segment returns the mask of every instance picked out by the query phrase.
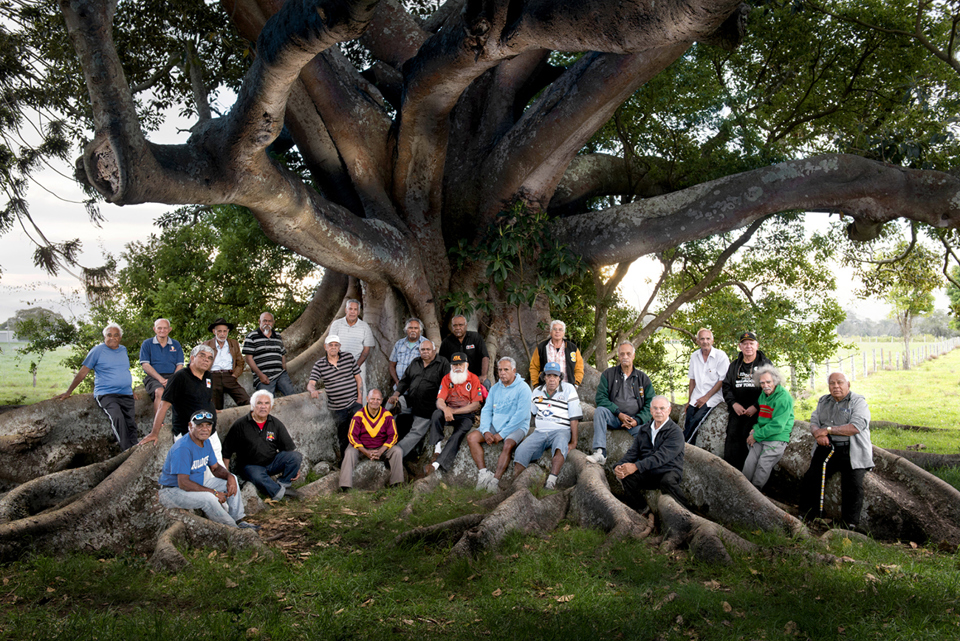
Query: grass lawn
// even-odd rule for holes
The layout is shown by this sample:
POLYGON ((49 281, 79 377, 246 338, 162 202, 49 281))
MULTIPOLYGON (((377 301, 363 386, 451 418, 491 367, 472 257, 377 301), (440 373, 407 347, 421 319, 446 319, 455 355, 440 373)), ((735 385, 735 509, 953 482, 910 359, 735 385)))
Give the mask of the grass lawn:
POLYGON ((71 348, 64 347, 45 355, 41 361, 38 370, 36 387, 33 386, 33 377, 30 371, 31 362, 37 360, 35 355, 27 355, 18 361, 17 349, 27 343, 0 343, 0 398, 0 405, 9 405, 30 404, 48 399, 66 390, 75 373, 70 371, 61 364, 62 360, 71 354, 71 348))
POLYGON ((39 556, 1 567, 0 638, 11 639, 335 639, 440 638, 547 639, 955 639, 960 629, 960 578, 957 557, 921 547, 838 542, 830 551, 856 561, 825 565, 810 559, 813 544, 743 533, 764 546, 761 554, 740 557, 729 569, 693 563, 685 553, 663 554, 646 542, 623 542, 603 550, 604 534, 563 523, 550 536, 511 535, 501 549, 470 562, 445 563, 451 542, 394 546, 393 536, 415 525, 437 522, 464 511, 478 497, 473 491, 441 488, 407 525, 397 518, 412 491, 406 488, 394 492, 358 493, 279 507, 258 518, 277 553, 271 560, 247 552, 188 550, 189 568, 175 575, 155 574, 143 557, 100 558, 76 554, 59 560, 39 556))

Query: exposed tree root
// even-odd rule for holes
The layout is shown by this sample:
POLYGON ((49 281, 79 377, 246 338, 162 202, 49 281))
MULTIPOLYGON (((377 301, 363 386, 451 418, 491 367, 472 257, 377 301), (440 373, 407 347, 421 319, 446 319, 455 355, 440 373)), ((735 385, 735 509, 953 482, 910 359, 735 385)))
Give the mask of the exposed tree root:
POLYGON ((189 564, 176 547, 185 538, 186 526, 180 521, 174 523, 163 532, 158 539, 156 547, 150 561, 154 568, 161 571, 176 572, 189 564))
POLYGON ((960 454, 947 455, 907 450, 895 450, 891 449, 886 451, 895 456, 899 456, 909 461, 920 468, 928 471, 940 468, 953 468, 960 467, 960 454))
POLYGON ((634 510, 619 500, 610 490, 603 468, 586 460, 586 455, 579 451, 569 453, 567 464, 572 466, 578 477, 572 491, 568 517, 576 521, 582 527, 597 528, 609 533, 604 546, 608 546, 617 541, 628 538, 642 539, 648 536, 653 528, 649 520, 642 517, 634 510))
POLYGON ((415 506, 424 496, 428 495, 436 489, 440 483, 440 477, 436 473, 420 479, 413 483, 413 496, 401 512, 399 518, 405 522, 413 513, 415 506))
POLYGON ((452 541, 458 539, 468 530, 479 526, 485 517, 485 514, 468 514, 463 516, 434 525, 418 527, 398 535, 394 541, 396 545, 412 544, 418 542, 424 542, 433 543, 447 540, 452 541))
POLYGON ((721 525, 694 514, 679 504, 673 497, 652 491, 646 493, 648 503, 658 516, 663 534, 663 539, 660 545, 661 550, 668 552, 687 546, 697 559, 712 564, 729 564, 733 562, 729 551, 731 547, 742 553, 756 552, 757 546, 745 540, 721 525))
POLYGON ((873 543, 873 540, 868 536, 856 531, 839 528, 835 528, 827 531, 820 538, 821 541, 827 544, 836 539, 848 539, 862 544, 873 543))

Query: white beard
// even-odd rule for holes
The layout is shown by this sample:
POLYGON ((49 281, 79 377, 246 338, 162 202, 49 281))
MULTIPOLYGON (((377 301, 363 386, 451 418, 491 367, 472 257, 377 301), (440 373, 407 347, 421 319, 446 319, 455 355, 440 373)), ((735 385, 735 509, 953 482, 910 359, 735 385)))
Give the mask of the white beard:
POLYGON ((469 371, 464 371, 460 373, 451 370, 450 374, 451 382, 455 385, 460 385, 466 382, 468 375, 469 371))

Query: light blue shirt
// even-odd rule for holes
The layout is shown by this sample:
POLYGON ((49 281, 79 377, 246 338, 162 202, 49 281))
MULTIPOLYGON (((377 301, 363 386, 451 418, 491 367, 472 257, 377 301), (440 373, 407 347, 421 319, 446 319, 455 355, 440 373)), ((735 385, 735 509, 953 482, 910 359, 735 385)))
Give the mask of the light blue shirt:
POLYGON ((111 349, 105 343, 101 343, 90 350, 82 365, 94 371, 95 375, 94 392, 95 397, 107 394, 132 395, 132 378, 127 350, 125 346, 121 345, 116 349, 111 349))
POLYGON ((504 438, 520 428, 525 432, 529 430, 532 394, 529 385, 518 376, 510 386, 506 386, 500 381, 493 385, 481 412, 480 432, 494 432, 504 438))

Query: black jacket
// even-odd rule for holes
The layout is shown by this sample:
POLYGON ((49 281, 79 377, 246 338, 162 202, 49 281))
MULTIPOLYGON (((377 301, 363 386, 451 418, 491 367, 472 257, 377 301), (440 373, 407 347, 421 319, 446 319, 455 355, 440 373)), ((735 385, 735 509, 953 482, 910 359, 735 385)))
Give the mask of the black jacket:
POLYGON ((757 406, 761 388, 753 382, 752 375, 753 370, 762 365, 772 365, 771 361, 758 348, 756 360, 749 364, 743 363, 743 353, 739 353, 737 359, 730 364, 722 386, 723 399, 732 413, 733 403, 738 403, 746 409, 752 406, 757 406), (740 383, 738 387, 738 378, 740 383))
POLYGON ((445 358, 438 355, 425 369, 421 357, 415 358, 406 369, 403 376, 397 384, 396 392, 401 395, 405 394, 413 414, 418 417, 425 418, 431 418, 436 409, 436 403, 442 380, 445 375, 450 372, 450 362, 445 358))
POLYGON ((641 474, 664 474, 671 471, 677 472, 682 479, 685 443, 682 430, 672 419, 668 419, 657 434, 656 443, 652 442, 652 433, 651 428, 652 420, 642 425, 630 449, 617 464, 634 463, 641 474))
POLYGON ((280 451, 292 451, 296 449, 292 439, 282 422, 271 415, 268 416, 262 431, 249 413, 233 423, 223 442, 222 455, 226 460, 236 455, 236 470, 242 470, 245 465, 269 466, 280 451))

